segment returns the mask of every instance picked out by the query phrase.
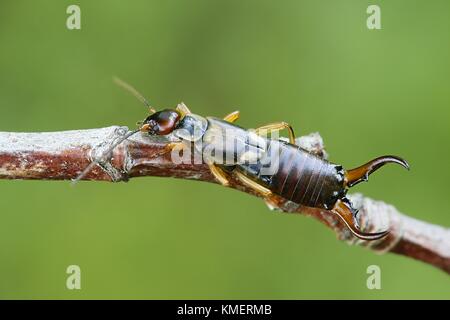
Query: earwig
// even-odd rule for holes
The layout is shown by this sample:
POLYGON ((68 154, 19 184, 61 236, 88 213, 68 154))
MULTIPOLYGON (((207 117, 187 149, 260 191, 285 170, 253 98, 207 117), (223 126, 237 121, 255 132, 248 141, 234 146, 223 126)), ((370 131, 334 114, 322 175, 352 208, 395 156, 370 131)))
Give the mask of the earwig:
MULTIPOLYGON (((400 157, 389 155, 376 158, 357 168, 346 170, 341 166, 327 161, 303 149, 296 144, 294 130, 287 122, 272 123, 258 128, 254 131, 250 131, 233 124, 239 117, 239 111, 232 112, 224 118, 204 117, 194 114, 182 103, 175 109, 166 109, 156 112, 144 97, 131 86, 116 78, 116 83, 128 90, 149 108, 150 114, 140 125, 138 129, 130 132, 113 144, 100 158, 103 159, 111 154, 118 145, 136 133, 141 132, 151 135, 173 135, 180 141, 168 144, 169 149, 179 144, 194 144, 194 150, 201 153, 211 172, 218 181, 225 186, 229 184, 230 176, 235 176, 241 183, 255 191, 269 202, 274 202, 274 197, 278 196, 302 206, 318 208, 336 214, 355 236, 364 240, 375 240, 384 237, 389 231, 370 233, 364 232, 360 229, 357 218, 357 211, 346 196, 348 189, 361 182, 368 180, 369 175, 388 163, 396 163, 409 170, 409 164, 400 157), (289 142, 277 139, 262 137, 263 133, 280 131, 287 128, 289 135, 289 142), (271 173, 264 170, 276 160, 278 169, 271 173), (223 161, 224 155, 231 153, 232 163, 223 161), (230 147, 222 144, 230 140, 236 142, 230 147), (213 153, 205 154, 205 150, 212 149, 213 153)), ((73 181, 76 182, 85 177, 100 161, 95 160, 73 181)))

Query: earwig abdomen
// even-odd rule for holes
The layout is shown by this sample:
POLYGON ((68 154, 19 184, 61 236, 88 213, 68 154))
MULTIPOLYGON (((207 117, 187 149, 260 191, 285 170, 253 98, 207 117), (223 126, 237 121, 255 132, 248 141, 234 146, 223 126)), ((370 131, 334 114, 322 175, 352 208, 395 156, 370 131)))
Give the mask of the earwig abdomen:
POLYGON ((341 166, 335 165, 312 154, 297 146, 284 142, 276 140, 268 140, 268 152, 255 164, 241 164, 237 166, 238 169, 256 181, 261 183, 274 193, 286 199, 305 206, 331 209, 337 200, 345 195, 346 190, 344 186, 344 171, 341 166), (275 170, 270 174, 265 174, 264 171, 270 166, 275 170), (274 163, 274 159, 278 159, 278 163, 274 163))

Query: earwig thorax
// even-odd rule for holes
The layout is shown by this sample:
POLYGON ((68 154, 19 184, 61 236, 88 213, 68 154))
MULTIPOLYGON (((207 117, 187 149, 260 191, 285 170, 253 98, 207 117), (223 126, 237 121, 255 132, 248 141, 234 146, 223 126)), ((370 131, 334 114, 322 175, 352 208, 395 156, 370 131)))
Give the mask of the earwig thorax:
POLYGON ((200 140, 204 138, 204 134, 208 128, 208 120, 200 115, 192 114, 185 115, 180 121, 175 131, 174 130, 174 135, 182 140, 190 141, 191 142, 195 142, 200 140))

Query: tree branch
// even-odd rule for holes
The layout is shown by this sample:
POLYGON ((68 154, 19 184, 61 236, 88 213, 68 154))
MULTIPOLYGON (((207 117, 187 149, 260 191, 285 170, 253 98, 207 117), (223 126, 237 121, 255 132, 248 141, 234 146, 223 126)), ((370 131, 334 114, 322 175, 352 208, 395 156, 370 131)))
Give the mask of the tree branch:
MULTIPOLYGON (((106 161, 100 159, 103 152, 118 139, 128 132, 128 128, 113 126, 107 128, 46 133, 18 133, 0 132, 0 179, 24 179, 67 180, 75 178, 93 159, 103 161, 84 177, 89 180, 118 181, 125 181, 132 177, 151 176, 171 177, 216 182, 205 164, 174 164, 165 148, 170 139, 163 137, 150 137, 138 134, 125 141, 114 150, 112 159, 106 161)), ((348 243, 365 246, 378 253, 390 252, 404 255, 430 264, 450 273, 450 229, 424 222, 405 216, 392 206, 380 201, 376 201, 359 194, 354 194, 349 196, 358 210, 361 228, 367 232, 375 232, 389 228, 390 232, 388 236, 380 240, 368 242, 358 239, 352 235, 336 216, 327 211, 313 208, 302 207, 278 197, 276 207, 271 209, 291 213, 303 213, 317 219, 336 232, 338 238, 348 243)), ((326 158, 322 140, 318 133, 298 138, 299 145, 311 152, 326 158)), ((232 179, 230 187, 252 194, 256 194, 241 184, 238 180, 232 179)))

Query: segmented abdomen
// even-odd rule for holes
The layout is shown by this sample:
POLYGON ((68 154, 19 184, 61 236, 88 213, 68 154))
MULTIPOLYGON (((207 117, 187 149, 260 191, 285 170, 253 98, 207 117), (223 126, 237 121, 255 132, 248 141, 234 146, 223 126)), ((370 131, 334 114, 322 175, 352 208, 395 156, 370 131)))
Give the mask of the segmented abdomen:
POLYGON ((330 209, 339 197, 345 194, 344 181, 344 172, 341 166, 336 165, 311 154, 297 146, 277 140, 268 140, 268 152, 255 164, 244 164, 238 165, 238 169, 247 175, 268 188, 274 193, 284 198, 305 206, 330 209), (273 171, 268 174, 267 169, 272 166, 273 171), (278 159, 274 158, 278 155, 278 159))

